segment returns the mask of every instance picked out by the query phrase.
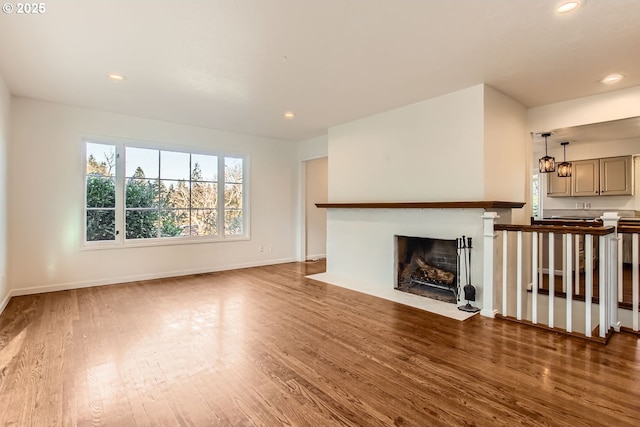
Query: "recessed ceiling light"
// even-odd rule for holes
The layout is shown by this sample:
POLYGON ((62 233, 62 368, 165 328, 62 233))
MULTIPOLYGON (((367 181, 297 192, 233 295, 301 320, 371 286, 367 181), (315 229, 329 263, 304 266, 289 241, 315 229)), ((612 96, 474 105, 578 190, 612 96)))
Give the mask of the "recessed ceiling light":
POLYGON ((114 73, 110 73, 109 72, 108 77, 113 80, 120 81, 126 80, 126 77, 120 74, 114 73))
POLYGON ((291 120, 292 119, 296 116, 295 115, 293 112, 289 111, 288 111, 284 113, 284 118, 287 119, 291 120))
POLYGON ((571 1, 567 1, 562 3, 556 8, 556 12, 560 14, 563 14, 575 11, 576 10, 583 4, 583 1, 573 0, 571 1))
POLYGON ((612 73, 603 78, 603 79, 599 81, 604 84, 614 84, 618 82, 624 78, 625 77, 621 74, 617 73, 612 73))

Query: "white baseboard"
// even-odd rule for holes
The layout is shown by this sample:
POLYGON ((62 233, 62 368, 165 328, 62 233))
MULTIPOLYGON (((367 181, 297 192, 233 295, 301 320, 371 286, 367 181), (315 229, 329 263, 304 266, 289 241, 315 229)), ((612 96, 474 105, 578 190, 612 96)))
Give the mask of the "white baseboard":
POLYGON ((12 290, 7 297, 4 306, 0 306, 4 309, 10 298, 16 296, 20 296, 59 291, 125 283, 136 281, 166 278, 208 273, 214 272, 279 264, 291 262, 296 262, 295 258, 285 258, 274 260, 237 264, 204 268, 191 269, 149 274, 144 274, 118 277, 114 278, 62 283, 40 286, 35 286, 17 289, 12 290))
POLYGON ((326 259, 326 254, 318 254, 314 255, 307 255, 306 258, 307 261, 314 261, 322 259, 326 259))
POLYGON ((13 295, 12 295, 11 291, 9 292, 8 292, 4 299, 1 301, 0 302, 0 316, 4 310, 7 306, 10 300, 13 295))

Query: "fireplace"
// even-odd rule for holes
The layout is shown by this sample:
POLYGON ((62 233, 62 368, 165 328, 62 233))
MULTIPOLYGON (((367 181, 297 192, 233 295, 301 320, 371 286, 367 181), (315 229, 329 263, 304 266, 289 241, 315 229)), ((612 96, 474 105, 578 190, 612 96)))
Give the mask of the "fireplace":
POLYGON ((396 280, 395 289, 455 304, 458 300, 459 290, 459 272, 458 239, 440 239, 402 236, 396 235, 396 280))

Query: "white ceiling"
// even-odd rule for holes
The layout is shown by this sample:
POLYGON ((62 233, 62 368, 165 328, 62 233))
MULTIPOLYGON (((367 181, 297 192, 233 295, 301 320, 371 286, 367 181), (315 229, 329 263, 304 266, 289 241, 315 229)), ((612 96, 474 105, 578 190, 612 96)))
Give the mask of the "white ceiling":
POLYGON ((554 13, 555 0, 188 0, 48 0, 43 15, 0 14, 0 73, 14 95, 199 126, 236 131, 298 141, 322 134, 331 126, 485 82, 529 107, 640 85, 640 0, 590 0, 573 15, 559 16, 554 13), (598 81, 610 72, 621 72, 627 77, 616 86, 604 86, 598 81), (125 82, 114 82, 105 77, 110 71, 127 75, 125 82), (295 111, 295 120, 283 120, 283 111, 295 111))

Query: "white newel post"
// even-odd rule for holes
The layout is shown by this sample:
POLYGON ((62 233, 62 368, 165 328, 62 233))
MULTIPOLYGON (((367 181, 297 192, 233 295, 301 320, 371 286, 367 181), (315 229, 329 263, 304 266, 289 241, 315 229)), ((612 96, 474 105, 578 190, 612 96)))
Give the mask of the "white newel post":
POLYGON ((500 218, 496 212, 486 212, 482 215, 483 221, 483 279, 482 296, 483 306, 480 314, 487 317, 495 317, 497 311, 494 307, 494 240, 497 236, 494 230, 495 219, 500 218))
POLYGON ((601 218, 605 227, 613 226, 616 231, 612 234, 605 236, 608 243, 607 264, 607 274, 606 281, 608 288, 607 290, 608 294, 606 299, 609 305, 607 308, 608 312, 608 326, 611 326, 616 332, 620 331, 621 324, 618 320, 618 276, 619 272, 618 263, 618 256, 623 257, 618 252, 619 245, 617 241, 623 237, 617 233, 618 223, 620 219, 617 212, 605 212, 601 218))

